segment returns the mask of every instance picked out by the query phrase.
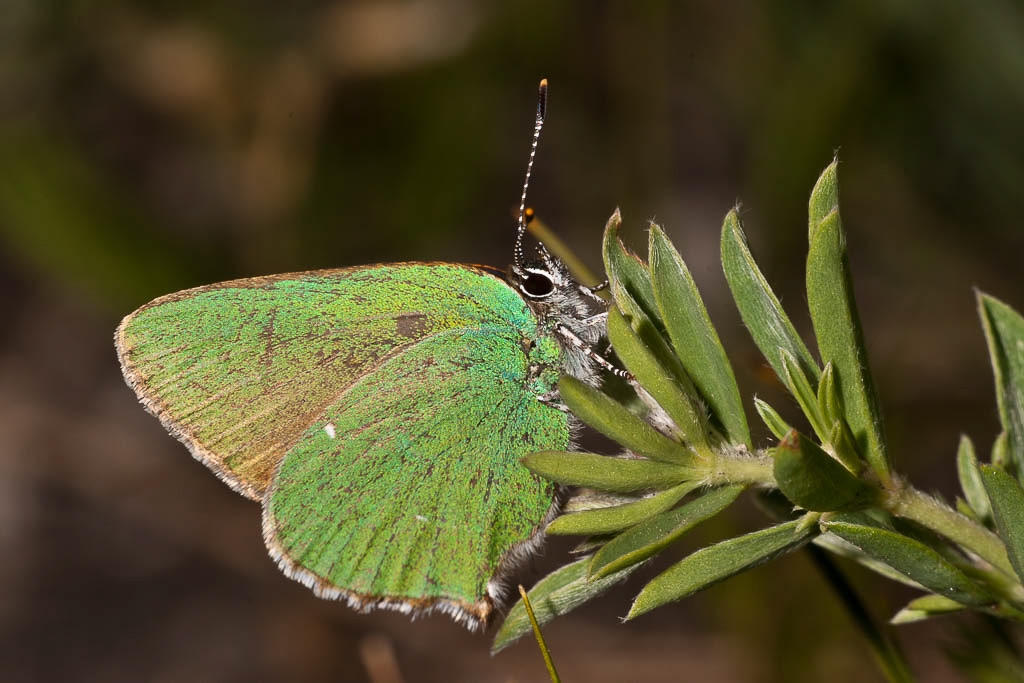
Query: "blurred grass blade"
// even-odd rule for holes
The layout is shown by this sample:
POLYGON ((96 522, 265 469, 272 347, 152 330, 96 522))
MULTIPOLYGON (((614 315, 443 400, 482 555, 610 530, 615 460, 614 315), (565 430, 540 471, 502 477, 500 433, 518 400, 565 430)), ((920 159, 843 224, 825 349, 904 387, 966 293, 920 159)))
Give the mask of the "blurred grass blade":
POLYGON ((532 454, 523 458, 523 462, 530 470, 543 477, 563 484, 590 487, 613 492, 629 492, 656 489, 667 489, 694 477, 694 472, 683 467, 645 459, 624 458, 592 454, 555 451, 547 451, 532 454))
POLYGON ((965 574, 925 544, 889 529, 846 521, 830 520, 822 524, 830 532, 858 548, 866 554, 896 570, 927 589, 966 605, 979 606, 993 603, 994 599, 985 592, 965 574))
POLYGON ((694 455, 690 450, 670 439, 631 412, 624 406, 600 391, 570 376, 564 376, 558 385, 560 396, 573 413, 585 423, 632 451, 658 461, 686 465, 694 463, 694 455))
POLYGON ((590 575, 597 577, 602 577, 638 563, 657 554, 676 541, 696 525, 716 515, 734 502, 742 490, 743 486, 729 486, 715 489, 677 509, 649 520, 617 536, 595 554, 590 567, 590 575))
POLYGON ((780 349, 785 349, 795 358, 803 372, 816 383, 820 372, 817 364, 793 325, 753 258, 735 208, 727 214, 723 224, 721 239, 721 255, 724 273, 736 304, 744 323, 759 349, 779 377, 783 376, 780 349))
POLYGON ((1024 491, 1016 480, 1000 468, 982 464, 980 468, 982 481, 987 492, 998 533, 1005 546, 1011 563, 1019 578, 1024 582, 1024 491))
POLYGON ((552 683, 560 683, 560 679, 558 675, 548 648, 544 639, 538 623, 530 600, 521 583, 518 588, 521 597, 521 601, 526 611, 534 634, 550 677, 552 683))
POLYGON ((957 468, 959 481, 968 505, 977 519, 984 521, 990 519, 992 513, 988 495, 984 487, 973 443, 968 436, 962 434, 957 453, 957 468))
MULTIPOLYGON (((529 592, 530 599, 537 623, 544 626, 558 616, 564 615, 592 598, 598 596, 626 578, 637 567, 632 567, 598 580, 587 581, 587 568, 592 558, 587 557, 560 567, 537 583, 529 592)), ((532 627, 522 599, 512 607, 495 636, 491 651, 496 653, 531 631, 532 627)))
POLYGON ((606 534, 631 527, 671 508, 687 494, 699 485, 695 482, 686 482, 657 494, 637 501, 615 506, 564 514, 551 522, 546 529, 548 535, 579 535, 606 534))
POLYGON ((731 365, 708 315, 695 283, 684 262, 659 226, 652 224, 650 231, 650 270, 654 296, 663 322, 676 353, 700 394, 722 426, 729 443, 750 445, 750 435, 739 391, 731 365))
POLYGON ((679 600, 741 572, 769 561, 804 544, 816 534, 818 527, 813 525, 800 530, 800 520, 794 520, 773 527, 730 539, 696 551, 650 581, 637 596, 626 619, 631 619, 668 603, 679 600))
POLYGON ((932 594, 914 599, 898 612, 889 622, 895 625, 911 623, 964 610, 964 605, 952 599, 940 595, 932 594))
POLYGON ((577 282, 590 287, 597 285, 601 280, 576 254, 570 246, 563 240, 543 221, 535 215, 527 224, 527 231, 534 237, 545 245, 549 252, 563 262, 577 282))
POLYGON ((869 502, 873 495, 871 487, 856 477, 815 443, 794 430, 787 435, 774 450, 774 475, 779 488, 790 501, 806 510, 824 512, 846 509, 869 502))
POLYGON ((988 295, 978 292, 979 309, 994 371, 999 412, 1004 431, 1009 435, 1009 449, 1018 477, 1024 477, 1024 317, 1002 302, 988 295))
POLYGON ((809 206, 810 238, 806 277, 808 303, 822 361, 832 363, 847 422, 862 454, 883 483, 890 481, 890 468, 884 440, 882 417, 870 372, 851 280, 845 239, 839 214, 836 167, 834 160, 822 174, 813 190, 809 206))
MULTIPOLYGON (((674 422, 684 439, 706 458, 709 454, 706 413, 689 378, 673 357, 663 364, 652 349, 642 340, 616 308, 609 310, 607 325, 608 338, 619 358, 640 384, 665 411, 674 422)), ((659 335, 660 346, 665 354, 670 353, 659 335)))
POLYGON ((783 373, 781 377, 792 395, 795 399, 817 435, 823 442, 828 439, 830 425, 826 426, 819 408, 817 395, 809 380, 804 374, 795 358, 787 350, 780 349, 780 355, 782 359, 783 373))
POLYGON ((760 399, 755 398, 754 402, 756 410, 764 422, 775 437, 780 440, 784 438, 792 429, 770 405, 760 399))

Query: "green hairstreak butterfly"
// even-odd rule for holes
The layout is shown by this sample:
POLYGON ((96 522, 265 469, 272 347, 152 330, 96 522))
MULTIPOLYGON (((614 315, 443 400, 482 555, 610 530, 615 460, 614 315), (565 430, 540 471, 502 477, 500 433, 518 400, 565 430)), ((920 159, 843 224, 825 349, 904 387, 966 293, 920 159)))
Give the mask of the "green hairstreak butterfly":
POLYGON ((205 286, 160 297, 125 317, 114 336, 124 376, 147 409, 204 464, 238 493, 262 503, 264 538, 269 551, 284 572, 326 598, 345 599, 354 609, 390 608, 413 614, 441 611, 472 628, 483 625, 503 596, 502 578, 539 544, 544 525, 559 511, 559 490, 522 467, 520 458, 535 451, 568 449, 573 440, 574 420, 557 404, 556 382, 563 371, 593 383, 603 362, 591 349, 604 325, 593 292, 575 282, 561 263, 540 246, 536 260, 527 260, 523 249, 525 196, 546 105, 546 82, 542 80, 535 130, 521 203, 513 265, 506 276, 484 266, 419 262, 376 265, 248 278, 205 286))

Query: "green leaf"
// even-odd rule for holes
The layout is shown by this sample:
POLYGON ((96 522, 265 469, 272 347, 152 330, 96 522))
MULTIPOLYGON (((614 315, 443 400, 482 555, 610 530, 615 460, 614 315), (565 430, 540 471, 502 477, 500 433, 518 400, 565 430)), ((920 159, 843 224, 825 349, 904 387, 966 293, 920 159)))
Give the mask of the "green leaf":
POLYGON ((984 487, 973 443, 967 435, 962 435, 960 441, 957 454, 957 466, 959 481, 970 509, 976 518, 983 521, 991 518, 991 508, 988 497, 984 487))
POLYGON ((732 368, 708 315, 694 281, 685 264, 660 227, 652 224, 650 232, 650 268, 655 300, 675 351, 700 394, 725 430, 725 434, 730 443, 750 445, 750 435, 739 392, 732 368))
POLYGON ((617 309, 613 308, 609 312, 607 323, 608 338, 619 358, 640 384, 671 418, 683 438, 702 454, 708 454, 707 414, 690 379, 674 357, 667 358, 663 363, 658 357, 672 356, 660 335, 656 337, 661 353, 657 354, 638 335, 617 309))
POLYGON ((831 213, 839 211, 839 199, 837 169, 839 159, 835 158, 820 175, 812 191, 808 206, 809 242, 813 241, 817 226, 828 218, 831 213))
POLYGON ((820 373, 818 366, 755 262, 749 249, 746 237, 742 230, 736 209, 728 213, 723 224, 721 240, 721 255, 724 273, 740 314, 756 345, 780 378, 784 375, 780 350, 786 350, 795 358, 804 374, 816 381, 820 373))
POLYGON ((980 468, 982 480, 990 502, 997 531, 1005 546, 1011 563, 1019 578, 1024 580, 1024 491, 1015 479, 999 468, 983 464, 980 468))
POLYGON ((1014 466, 1010 459, 1012 458, 1009 439, 1009 435, 1006 431, 1002 431, 994 441, 992 447, 990 460, 993 465, 1006 469, 1014 466))
POLYGON ((999 412, 1004 431, 1008 433, 1010 451, 1019 477, 1024 477, 1024 317, 1002 302, 986 294, 978 293, 978 305, 994 371, 999 412))
POLYGON ((837 536, 825 533, 815 538, 813 544, 825 549, 834 554, 856 562, 871 571, 893 581, 898 582, 918 590, 926 590, 925 588, 888 565, 875 559, 837 536))
POLYGON ((890 480, 890 465, 886 452, 882 419, 870 372, 851 280, 845 238, 839 214, 835 160, 823 173, 813 190, 809 206, 810 242, 806 275, 808 303, 822 361, 832 362, 845 416, 858 447, 883 483, 890 480))
MULTIPOLYGON (((612 294, 617 307, 633 332, 654 359, 656 365, 669 375, 673 383, 696 403, 700 401, 699 395, 686 371, 669 346, 663 334, 664 330, 655 301, 648 268, 639 257, 626 249, 617 236, 622 219, 616 209, 606 226, 603 244, 603 256, 612 294)), ((708 425, 703 407, 698 407, 689 418, 680 411, 681 422, 676 425, 699 452, 703 451, 708 437, 708 425)), ((661 405, 667 412, 669 406, 661 405)))
POLYGON ((792 429, 771 406, 762 400, 755 397, 754 402, 755 407, 764 422, 775 437, 780 440, 784 438, 792 429))
POLYGON ((670 439, 630 412, 626 407, 594 388, 570 376, 565 376, 558 382, 559 395, 573 413, 585 423, 614 440, 627 449, 658 461, 683 465, 693 464, 694 455, 690 450, 670 439))
POLYGON ((774 475, 779 488, 791 502, 807 510, 824 512, 846 509, 869 502, 875 493, 871 487, 856 477, 815 443, 794 430, 787 435, 774 450, 774 475))
POLYGON ((829 433, 818 405, 817 396, 807 377, 803 373, 794 357, 784 350, 779 349, 782 360, 783 370, 782 379, 804 413, 815 432, 823 440, 827 440, 829 433))
POLYGON ((538 475, 563 484, 591 487, 612 492, 627 492, 669 488, 694 477, 693 471, 680 466, 644 459, 605 456, 594 454, 557 451, 547 451, 532 454, 522 459, 525 466, 538 475))
POLYGON ((990 604, 995 601, 965 574, 924 543, 891 530, 876 526, 836 520, 822 522, 825 529, 858 548, 871 557, 889 566, 931 591, 966 605, 976 606, 990 604))
POLYGON ((640 500, 641 496, 634 494, 624 494, 612 493, 590 489, 581 489, 568 499, 562 509, 563 514, 588 510, 600 509, 622 505, 640 500))
POLYGON ((817 401, 819 413, 824 425, 833 425, 838 421, 844 419, 841 401, 836 388, 833 367, 830 361, 822 371, 817 390, 817 401))
POLYGON ((545 531, 550 535, 577 535, 606 534, 631 527, 671 508, 687 494, 699 485, 695 482, 686 482, 655 495, 636 501, 620 505, 565 514, 552 521, 545 531))
POLYGON ((965 606, 958 602, 940 595, 931 594, 913 600, 897 613, 889 622, 895 625, 911 623, 964 610, 965 606))
MULTIPOLYGON (((560 567, 537 583, 528 593, 537 621, 540 625, 548 623, 558 616, 564 615, 589 600, 605 592, 631 574, 637 567, 632 567, 598 580, 587 581, 587 567, 591 558, 587 557, 560 567)), ((524 603, 520 599, 509 611, 492 644, 492 654, 496 653, 533 630, 524 603)))
POLYGON ((655 301, 648 268, 640 258, 625 247, 617 235, 621 224, 621 216, 617 208, 606 224, 603 242, 603 259, 612 295, 618 307, 630 318, 642 318, 659 328, 660 323, 657 305, 655 301))
POLYGON ((629 620, 667 603, 681 599, 741 572, 764 563, 804 544, 817 533, 817 527, 811 526, 801 530, 799 520, 794 520, 773 527, 730 539, 697 551, 682 560, 651 580, 637 596, 625 620, 629 620))
POLYGON ((676 509, 642 523, 615 537, 594 555, 590 569, 591 576, 602 577, 638 563, 657 554, 673 543, 695 526, 719 513, 734 502, 742 490, 743 486, 729 486, 716 489, 676 509))

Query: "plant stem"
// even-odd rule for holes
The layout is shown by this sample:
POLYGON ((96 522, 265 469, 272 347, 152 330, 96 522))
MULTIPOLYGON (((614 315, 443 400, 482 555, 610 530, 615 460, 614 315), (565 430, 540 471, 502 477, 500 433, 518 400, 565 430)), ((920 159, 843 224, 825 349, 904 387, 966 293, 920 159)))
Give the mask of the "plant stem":
POLYGON ((855 590, 826 552, 812 545, 807 545, 806 549, 816 567, 841 601, 853 620, 867 640, 886 678, 894 683, 914 681, 909 665, 897 644, 873 619, 855 590))
POLYGON ((1007 555, 1005 547, 998 537, 992 532, 936 499, 908 485, 901 486, 889 490, 885 506, 892 514, 911 520, 949 539, 980 557, 1009 576, 1016 577, 1007 555))

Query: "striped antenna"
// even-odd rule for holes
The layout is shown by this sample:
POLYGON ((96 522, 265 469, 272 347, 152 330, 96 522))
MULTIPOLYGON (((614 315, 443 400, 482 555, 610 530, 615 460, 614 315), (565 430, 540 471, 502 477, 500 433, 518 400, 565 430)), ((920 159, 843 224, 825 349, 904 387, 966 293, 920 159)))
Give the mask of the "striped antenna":
POLYGON ((530 154, 523 186, 517 221, 517 233, 514 251, 514 264, 516 268, 522 268, 524 262, 523 241, 527 226, 526 213, 526 197, 540 135, 545 119, 547 104, 547 91, 548 83, 546 78, 541 80, 539 86, 537 110, 530 154))

